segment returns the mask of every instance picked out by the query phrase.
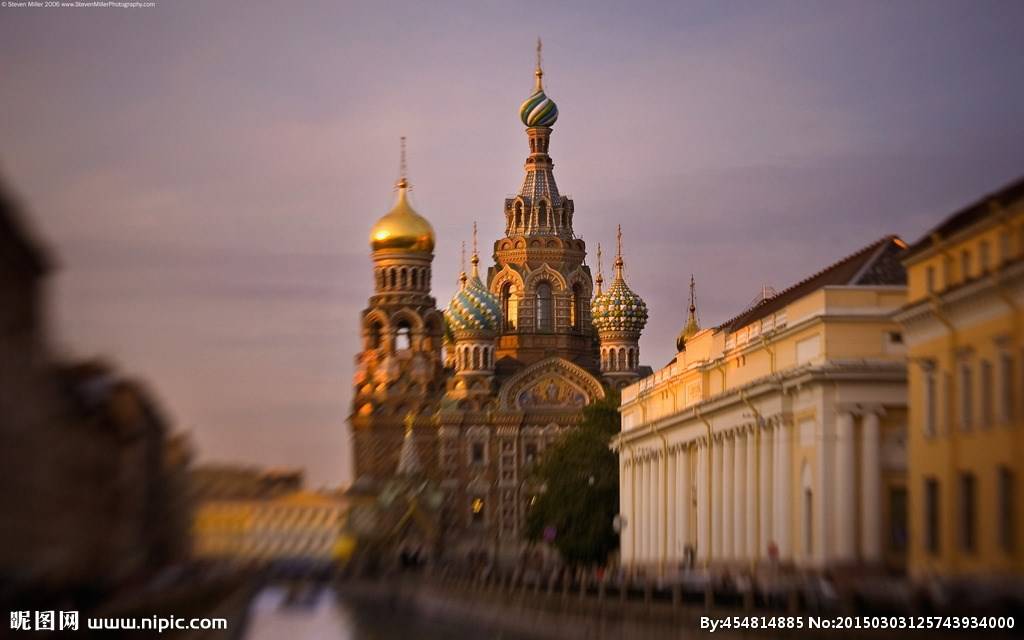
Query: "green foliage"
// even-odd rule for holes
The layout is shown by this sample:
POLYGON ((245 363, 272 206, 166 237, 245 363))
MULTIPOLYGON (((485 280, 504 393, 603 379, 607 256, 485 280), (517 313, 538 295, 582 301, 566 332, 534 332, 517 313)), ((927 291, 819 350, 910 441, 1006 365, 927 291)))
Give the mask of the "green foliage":
POLYGON ((527 514, 526 535, 532 541, 543 541, 545 527, 555 527, 556 535, 553 545, 560 553, 564 561, 571 565, 603 564, 618 545, 618 535, 613 528, 612 522, 619 509, 617 456, 609 448, 610 439, 620 431, 619 394, 609 390, 607 397, 584 408, 582 425, 570 430, 551 447, 546 450, 542 461, 534 471, 533 480, 542 490, 527 514))

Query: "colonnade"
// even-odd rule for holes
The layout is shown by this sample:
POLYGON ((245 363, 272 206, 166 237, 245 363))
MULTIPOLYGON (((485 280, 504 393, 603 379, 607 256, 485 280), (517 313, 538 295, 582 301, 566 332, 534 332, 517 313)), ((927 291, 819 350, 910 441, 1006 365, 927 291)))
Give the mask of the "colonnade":
POLYGON ((687 560, 687 549, 691 550, 696 566, 766 560, 795 561, 804 566, 881 561, 881 467, 879 414, 864 411, 857 430, 858 415, 847 411, 835 413, 832 424, 814 424, 806 435, 786 420, 774 419, 718 432, 711 432, 687 442, 670 444, 653 433, 639 446, 623 444, 620 449, 620 514, 626 518, 621 532, 622 558, 627 565, 672 570, 687 560), (798 454, 803 457, 802 467, 812 457, 819 472, 809 474, 809 487, 796 467, 798 454))

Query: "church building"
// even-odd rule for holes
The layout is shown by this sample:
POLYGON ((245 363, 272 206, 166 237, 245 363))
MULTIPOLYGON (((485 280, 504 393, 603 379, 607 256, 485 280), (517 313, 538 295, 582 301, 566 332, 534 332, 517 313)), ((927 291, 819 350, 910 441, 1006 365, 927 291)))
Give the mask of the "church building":
POLYGON ((373 226, 370 238, 374 291, 361 318, 363 348, 356 357, 352 411, 349 419, 354 445, 356 486, 363 492, 382 489, 398 469, 400 451, 414 443, 422 472, 444 495, 440 516, 442 554, 514 555, 519 549, 526 512, 540 489, 529 481, 530 468, 563 431, 580 423, 582 407, 605 396, 607 387, 621 388, 642 377, 638 342, 647 318, 646 304, 625 284, 620 238, 614 279, 606 292, 586 261, 586 244, 574 231, 574 200, 558 192, 549 147, 559 109, 544 91, 539 45, 534 90, 518 111, 530 147, 521 188, 503 203, 505 234, 494 242, 491 263, 481 269, 475 234, 469 274, 462 272, 458 290, 443 313, 430 293, 435 237, 430 223, 411 207, 404 168, 394 207, 373 226))

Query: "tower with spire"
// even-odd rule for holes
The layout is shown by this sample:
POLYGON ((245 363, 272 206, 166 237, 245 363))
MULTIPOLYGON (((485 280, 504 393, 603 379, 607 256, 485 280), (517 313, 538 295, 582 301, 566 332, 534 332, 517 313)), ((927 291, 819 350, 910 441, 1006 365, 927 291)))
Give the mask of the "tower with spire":
POLYGON ((373 292, 360 318, 362 349, 356 356, 351 423, 357 476, 380 479, 394 473, 405 430, 404 422, 407 415, 421 415, 420 422, 428 425, 430 415, 436 410, 438 392, 444 390, 444 373, 441 355, 444 321, 431 294, 431 271, 435 238, 431 224, 410 205, 409 193, 411 189, 406 170, 405 137, 401 141, 400 175, 395 185, 396 197, 394 206, 373 225, 370 235, 371 256, 373 263, 373 292))
MULTIPOLYGON (((617 229, 617 252, 614 264, 614 278, 607 292, 599 290, 593 301, 592 318, 599 337, 601 374, 611 387, 621 388, 633 382, 639 377, 641 366, 639 362, 639 339, 648 319, 647 305, 626 283, 623 272, 624 267, 621 224, 617 229)), ((602 282, 603 278, 599 269, 598 282, 602 282)))
POLYGON ((494 265, 488 271, 488 288, 499 301, 502 313, 496 356, 499 373, 507 373, 552 356, 562 357, 593 372, 597 372, 596 351, 589 310, 593 284, 589 267, 585 263, 586 245, 573 231, 574 207, 572 199, 560 193, 553 172, 554 164, 549 153, 551 134, 559 114, 557 106, 544 90, 541 45, 538 39, 534 90, 519 108, 520 121, 526 128, 529 152, 524 165, 525 174, 518 192, 504 202, 505 235, 494 243, 494 265))
POLYGON ((447 398, 456 401, 463 409, 481 409, 493 392, 492 387, 495 351, 495 338, 498 332, 501 315, 500 303, 485 287, 479 276, 479 257, 477 249, 477 229, 474 221, 473 230, 473 250, 471 260, 471 274, 466 276, 464 256, 463 267, 459 280, 459 289, 453 297, 445 313, 446 323, 451 332, 453 355, 451 362, 455 375, 448 382, 447 398))

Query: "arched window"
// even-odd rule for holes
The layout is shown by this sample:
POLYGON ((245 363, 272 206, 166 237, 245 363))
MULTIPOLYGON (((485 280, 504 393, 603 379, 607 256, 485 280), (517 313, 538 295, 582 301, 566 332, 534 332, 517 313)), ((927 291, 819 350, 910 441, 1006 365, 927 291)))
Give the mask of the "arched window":
POLYGON ((521 202, 516 202, 515 207, 515 219, 514 223, 517 228, 522 226, 523 220, 523 206, 521 202))
POLYGON ((407 288, 408 280, 408 276, 407 269, 403 267, 400 271, 400 278, 399 276, 400 284, 400 288, 403 289, 407 288))
POLYGON ((473 370, 477 370, 481 369, 480 356, 480 349, 477 345, 477 347, 473 347, 472 356, 472 366, 473 370))
POLYGON ((381 347, 381 338, 382 328, 381 323, 377 321, 372 321, 368 328, 367 343, 367 349, 376 349, 381 347))
POLYGON ((618 352, 618 370, 626 371, 626 356, 624 348, 620 348, 618 352))
POLYGON ((536 323, 538 331, 553 331, 553 307, 552 290, 550 284, 546 282, 542 282, 537 285, 536 292, 536 323))
POLYGON ((572 298, 570 310, 570 322, 573 329, 578 331, 582 328, 583 306, 583 297, 581 284, 575 283, 572 289, 572 298))
POLYGON ((507 330, 515 330, 518 317, 518 299, 515 285, 511 283, 506 283, 502 286, 501 293, 501 298, 504 321, 504 328, 507 330))
POLYGON ((548 222, 548 218, 547 205, 545 201, 541 201, 539 204, 538 212, 538 224, 542 227, 547 226, 548 222))
POLYGON ((395 349, 399 351, 411 349, 411 328, 407 321, 403 320, 399 324, 396 332, 395 349))
POLYGON ((419 285, 419 269, 412 269, 412 289, 418 289, 419 285))
POLYGON ((389 269, 389 288, 394 289, 396 286, 396 274, 394 269, 389 269))

